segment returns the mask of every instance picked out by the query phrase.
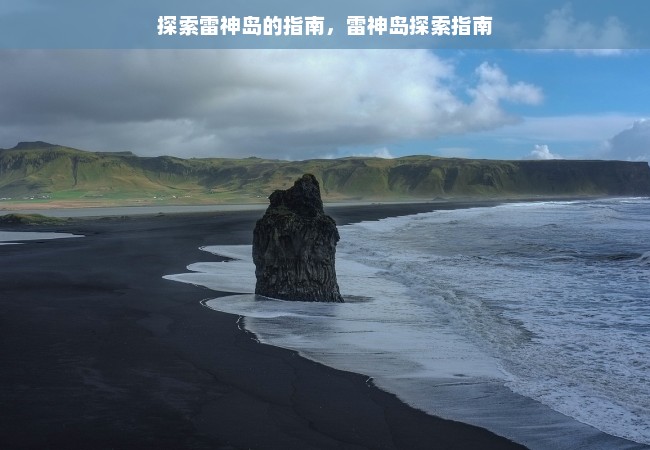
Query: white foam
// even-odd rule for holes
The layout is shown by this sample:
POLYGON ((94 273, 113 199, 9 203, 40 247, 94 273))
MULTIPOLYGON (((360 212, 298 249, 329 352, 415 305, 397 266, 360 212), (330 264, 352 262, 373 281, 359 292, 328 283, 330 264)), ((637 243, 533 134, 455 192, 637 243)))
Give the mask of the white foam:
MULTIPOLYGON (((274 345, 297 349, 305 355, 330 364, 337 360, 335 366, 347 370, 354 370, 374 376, 390 374, 382 368, 381 360, 392 360, 391 377, 430 376, 443 377, 466 376, 500 379, 504 376, 494 359, 488 358, 466 339, 455 335, 451 329, 442 329, 436 326, 438 320, 434 311, 413 303, 405 286, 387 278, 382 270, 370 267, 338 255, 337 264, 338 281, 343 296, 351 301, 341 304, 281 301, 246 295, 224 297, 206 302, 207 306, 224 312, 247 316, 247 325, 263 337, 270 334, 274 345), (251 319, 291 317, 291 321, 277 326, 269 323, 260 324, 251 319), (366 364, 359 365, 362 358, 366 364)), ((166 279, 204 286, 220 292, 253 292, 255 283, 254 266, 251 261, 251 246, 210 246, 202 249, 221 256, 246 258, 224 262, 191 264, 188 268, 193 273, 166 275, 166 279)))
POLYGON ((215 245, 213 246, 208 246, 200 247, 201 250, 220 256, 236 260, 252 262, 252 247, 249 245, 215 245))

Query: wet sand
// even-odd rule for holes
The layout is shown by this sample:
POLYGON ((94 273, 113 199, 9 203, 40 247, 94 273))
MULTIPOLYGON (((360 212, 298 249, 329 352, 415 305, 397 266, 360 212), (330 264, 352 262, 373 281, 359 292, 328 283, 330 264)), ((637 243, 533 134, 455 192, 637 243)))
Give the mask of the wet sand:
MULTIPOLYGON (((217 296, 210 290, 162 279, 163 275, 183 272, 189 263, 219 258, 198 250, 201 245, 249 244, 259 211, 78 219, 63 226, 21 229, 83 233, 85 238, 35 241, 21 245, 0 245, 0 448, 185 449, 433 449, 522 448, 484 429, 426 415, 371 385, 363 375, 334 370, 301 357, 291 351, 257 343, 250 334, 238 328, 238 317, 209 310, 200 304, 200 300, 217 296)), ((338 207, 327 210, 339 224, 452 207, 448 205, 377 205, 338 207)))

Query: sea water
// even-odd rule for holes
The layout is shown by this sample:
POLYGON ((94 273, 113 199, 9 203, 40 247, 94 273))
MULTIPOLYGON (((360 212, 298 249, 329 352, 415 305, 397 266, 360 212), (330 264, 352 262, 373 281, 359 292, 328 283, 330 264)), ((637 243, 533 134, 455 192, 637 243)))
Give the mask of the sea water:
POLYGON ((516 203, 493 207, 432 212, 338 227, 342 238, 337 249, 337 273, 345 304, 329 304, 281 301, 252 296, 255 280, 250 246, 218 246, 203 249, 229 258, 225 262, 191 264, 190 273, 167 276, 175 280, 207 286, 215 290, 239 294, 205 302, 210 308, 245 316, 245 326, 264 342, 295 350, 309 358, 340 369, 366 374, 370 381, 416 407, 435 415, 480 425, 532 448, 647 448, 650 444, 650 198, 630 198, 587 201, 516 203))
POLYGON ((0 245, 5 245, 18 244, 22 241, 42 240, 77 237, 81 237, 82 236, 68 233, 44 232, 26 232, 4 231, 0 230, 0 245))

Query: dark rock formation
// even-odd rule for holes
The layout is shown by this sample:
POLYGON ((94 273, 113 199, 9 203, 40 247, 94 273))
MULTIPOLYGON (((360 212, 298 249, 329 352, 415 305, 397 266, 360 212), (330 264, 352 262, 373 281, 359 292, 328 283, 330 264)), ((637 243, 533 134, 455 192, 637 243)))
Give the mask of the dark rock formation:
POLYGON ((339 236, 334 220, 324 213, 319 184, 314 175, 304 174, 289 190, 277 190, 269 196, 270 205, 261 219, 256 223, 253 239, 253 260, 255 264, 257 281, 255 293, 269 297, 287 300, 330 302, 343 302, 337 283, 335 269, 335 251, 339 236))

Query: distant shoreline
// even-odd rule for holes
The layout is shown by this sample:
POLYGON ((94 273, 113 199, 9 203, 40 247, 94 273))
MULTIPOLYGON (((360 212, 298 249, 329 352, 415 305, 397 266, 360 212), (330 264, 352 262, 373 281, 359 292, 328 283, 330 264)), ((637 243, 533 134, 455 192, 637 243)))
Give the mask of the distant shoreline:
MULTIPOLYGON (((100 202, 49 202, 27 203, 0 202, 0 215, 15 213, 22 213, 39 214, 55 217, 88 217, 130 215, 166 214, 204 212, 247 211, 265 210, 269 203, 265 200, 264 202, 254 203, 189 204, 150 204, 144 205, 104 203, 100 202)), ((600 198, 617 197, 626 197, 628 196, 561 195, 561 196, 483 197, 479 196, 469 197, 424 199, 420 198, 406 199, 332 201, 324 201, 325 208, 361 206, 423 204, 435 206, 449 204, 475 204, 479 203, 492 204, 518 202, 568 201, 589 200, 600 198)))

